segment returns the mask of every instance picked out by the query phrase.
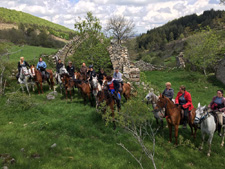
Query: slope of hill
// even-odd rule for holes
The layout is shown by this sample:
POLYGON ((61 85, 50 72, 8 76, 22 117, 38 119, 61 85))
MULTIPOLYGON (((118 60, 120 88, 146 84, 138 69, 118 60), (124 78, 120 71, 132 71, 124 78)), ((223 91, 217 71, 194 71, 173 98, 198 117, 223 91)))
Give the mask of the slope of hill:
POLYGON ((215 11, 212 9, 208 11, 203 11, 205 12, 201 15, 197 16, 199 15, 194 14, 182 17, 178 19, 176 19, 162 26, 148 31, 137 38, 138 47, 141 48, 149 50, 159 50, 157 49, 163 50, 166 44, 171 41, 181 39, 189 36, 203 28, 207 26, 211 28, 211 29, 215 29, 219 30, 224 29, 225 21, 225 11, 215 11))
POLYGON ((30 14, 19 11, 7 9, 5 8, 0 8, 0 24, 3 23, 10 23, 18 25, 16 26, 21 26, 21 24, 27 28, 31 27, 35 29, 46 29, 49 33, 58 37, 66 39, 70 39, 72 36, 69 34, 73 34, 76 32, 72 30, 61 25, 53 23, 44 19, 34 16, 30 14))

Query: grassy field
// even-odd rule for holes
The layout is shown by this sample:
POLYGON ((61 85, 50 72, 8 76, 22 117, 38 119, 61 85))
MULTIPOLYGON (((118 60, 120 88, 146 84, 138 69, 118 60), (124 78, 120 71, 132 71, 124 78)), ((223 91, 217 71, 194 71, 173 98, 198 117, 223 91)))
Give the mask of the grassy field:
MULTIPOLYGON (((143 155, 140 147, 135 144, 131 136, 119 127, 114 131, 111 126, 106 126, 100 115, 89 105, 84 105, 82 100, 76 91, 72 102, 66 102, 63 96, 58 95, 55 100, 49 101, 46 98, 46 94, 42 95, 33 94, 30 98, 20 93, 13 95, 7 94, 7 96, 0 98, 0 154, 8 153, 11 157, 15 158, 16 163, 9 165, 9 168, 24 169, 33 168, 37 169, 74 168, 94 168, 125 169, 135 169, 140 167, 136 161, 124 150, 116 144, 121 142, 137 156, 143 155), (55 142, 57 147, 50 148, 55 142), (24 147, 24 151, 20 150, 24 147)), ((172 144, 168 143, 168 127, 158 132, 156 139, 156 149, 155 160, 158 168, 175 169, 183 168, 184 169, 209 169, 214 168, 221 169, 225 167, 224 155, 225 149, 220 147, 221 138, 216 134, 213 140, 212 153, 210 158, 206 156, 207 150, 207 144, 202 152, 197 149, 201 141, 201 135, 199 130, 195 141, 190 136, 190 129, 184 130, 180 129, 179 134, 185 140, 190 140, 193 144, 193 146, 188 145, 184 146, 181 145, 176 148, 172 144)), ((191 92, 195 107, 200 100, 202 104, 208 104, 218 88, 225 88, 221 84, 217 82, 213 76, 206 78, 201 74, 175 70, 170 72, 163 71, 145 72, 148 79, 160 91, 164 89, 164 82, 171 81, 176 94, 178 90, 179 85, 183 84, 187 86, 187 90, 191 92)), ((143 156, 143 164, 144 168, 153 168, 150 161, 143 156)), ((151 141, 146 139, 147 144, 151 146, 151 141)), ((45 86, 45 93, 49 92, 45 86)), ((156 127, 155 122, 153 127, 156 127)))

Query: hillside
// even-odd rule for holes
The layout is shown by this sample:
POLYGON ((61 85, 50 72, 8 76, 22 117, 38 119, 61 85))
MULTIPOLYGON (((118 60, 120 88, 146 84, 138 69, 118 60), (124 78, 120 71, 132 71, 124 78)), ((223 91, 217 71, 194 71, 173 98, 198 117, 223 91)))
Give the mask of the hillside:
MULTIPOLYGON (((53 23, 44 19, 34 16, 30 14, 19 11, 7 9, 5 8, 0 8, 0 25, 3 24, 12 24, 16 25, 17 27, 21 26, 21 24, 27 28, 31 28, 38 29, 40 30, 45 29, 51 34, 61 38, 67 39, 67 40, 72 38, 73 37, 69 34, 73 34, 76 32, 72 30, 61 25, 53 23)), ((11 29, 12 25, 10 27, 11 29)))

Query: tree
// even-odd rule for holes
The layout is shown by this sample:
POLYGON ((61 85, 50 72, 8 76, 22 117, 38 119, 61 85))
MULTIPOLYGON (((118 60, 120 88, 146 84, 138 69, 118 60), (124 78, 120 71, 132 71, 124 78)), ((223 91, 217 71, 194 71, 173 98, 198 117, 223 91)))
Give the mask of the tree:
POLYGON ((109 55, 107 48, 110 44, 110 39, 107 39, 101 31, 102 27, 98 18, 93 16, 92 12, 88 12, 86 17, 82 21, 80 17, 79 19, 80 20, 75 23, 75 28, 77 31, 77 35, 81 36, 80 37, 81 44, 80 45, 75 47, 76 52, 75 53, 71 60, 73 60, 76 65, 81 65, 83 61, 87 64, 91 64, 94 65, 95 69, 103 68, 106 69, 111 69, 112 67, 109 55))
POLYGON ((125 40, 134 35, 135 32, 134 31, 135 25, 133 21, 131 20, 126 19, 124 16, 114 16, 109 19, 105 30, 112 36, 116 39, 117 39, 118 44, 121 44, 121 41, 124 40, 125 40))
POLYGON ((220 0, 221 5, 222 4, 225 4, 225 0, 220 0))
POLYGON ((207 68, 212 65, 216 64, 217 60, 218 62, 218 58, 217 54, 219 50, 219 39, 218 35, 213 32, 209 27, 208 30, 202 30, 201 32, 194 35, 188 40, 188 45, 186 50, 185 57, 193 64, 203 70, 204 74, 207 75, 207 68))

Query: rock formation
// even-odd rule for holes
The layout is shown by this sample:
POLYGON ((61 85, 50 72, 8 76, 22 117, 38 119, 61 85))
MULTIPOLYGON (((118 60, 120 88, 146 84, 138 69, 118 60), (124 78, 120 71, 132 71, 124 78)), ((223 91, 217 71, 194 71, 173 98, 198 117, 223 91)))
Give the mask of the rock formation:
POLYGON ((183 52, 179 52, 181 53, 177 56, 176 57, 177 64, 177 68, 185 68, 185 62, 183 52))

